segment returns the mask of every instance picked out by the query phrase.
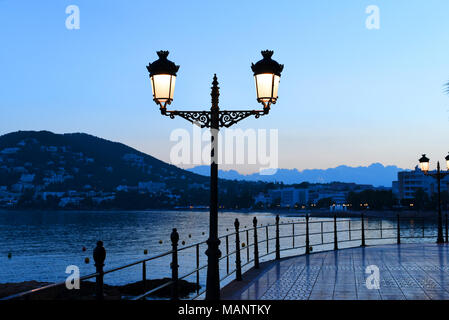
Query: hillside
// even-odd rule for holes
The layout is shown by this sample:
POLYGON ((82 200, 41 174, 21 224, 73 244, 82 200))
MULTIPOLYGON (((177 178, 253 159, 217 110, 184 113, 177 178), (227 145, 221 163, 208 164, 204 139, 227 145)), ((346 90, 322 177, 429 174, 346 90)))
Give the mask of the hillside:
POLYGON ((64 176, 73 176, 73 179, 67 179, 66 187, 79 187, 88 184, 93 188, 102 189, 106 191, 111 191, 120 185, 136 185, 142 181, 164 182, 169 185, 175 180, 179 186, 179 181, 187 180, 189 182, 206 183, 208 179, 166 163, 123 144, 110 141, 83 133, 63 134, 56 134, 46 131, 35 132, 25 131, 21 131, 0 136, 0 150, 15 148, 19 150, 10 154, 4 151, 0 156, 7 159, 14 159, 15 167, 27 167, 27 172, 36 174, 36 182, 40 182, 47 176, 46 171, 52 171, 64 176))
MULTIPOLYGON (((56 207, 77 208, 107 207, 137 209, 199 205, 208 206, 208 200, 209 178, 186 171, 166 163, 123 144, 110 141, 82 133, 56 134, 46 131, 20 131, 0 136, 0 196, 5 206, 12 206, 40 208, 56 207)), ((239 201, 249 203, 241 197, 253 197, 244 190, 251 184, 220 181, 223 193, 221 199, 223 204, 233 205, 239 201)))

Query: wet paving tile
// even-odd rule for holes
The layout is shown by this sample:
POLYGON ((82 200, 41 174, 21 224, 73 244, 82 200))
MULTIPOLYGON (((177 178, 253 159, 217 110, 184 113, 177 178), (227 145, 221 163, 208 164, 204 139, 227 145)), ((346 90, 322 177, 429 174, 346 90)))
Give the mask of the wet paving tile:
POLYGON ((261 275, 252 282, 233 293, 234 299, 289 300, 400 300, 426 300, 430 299, 439 300, 449 300, 449 245, 421 244, 403 244, 399 245, 386 245, 374 247, 357 248, 317 253, 306 256, 300 256, 282 260, 276 263, 267 270, 261 270, 261 275), (378 268, 379 272, 378 290, 373 289, 374 282, 366 281, 372 274, 366 270, 368 266, 374 266, 378 268))

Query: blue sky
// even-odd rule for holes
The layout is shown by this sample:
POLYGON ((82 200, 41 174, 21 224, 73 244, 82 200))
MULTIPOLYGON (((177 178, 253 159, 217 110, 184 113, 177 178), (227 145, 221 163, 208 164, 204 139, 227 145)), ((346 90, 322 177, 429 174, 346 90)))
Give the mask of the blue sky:
MULTIPOLYGON (((146 65, 156 58, 155 51, 162 49, 170 50, 170 58, 180 65, 173 107, 180 109, 210 108, 209 86, 214 72, 218 74, 221 89, 220 106, 227 109, 258 108, 250 64, 260 59, 260 49, 275 49, 274 58, 285 65, 279 93, 280 97, 269 116, 258 119, 249 119, 239 124, 240 128, 256 128, 279 129, 279 166, 283 168, 326 168, 344 164, 353 166, 368 165, 374 162, 412 168, 420 154, 426 152, 432 160, 443 159, 449 150, 449 97, 442 93, 442 86, 449 78, 449 4, 448 0, 342 1, 329 0, 305 1, 110 1, 102 0, 40 1, 0 0, 0 134, 20 130, 48 130, 56 132, 84 132, 127 144, 167 162, 172 144, 169 140, 170 132, 177 128, 192 129, 185 120, 163 118, 152 100, 146 65), (72 4, 80 7, 80 30, 66 30, 65 25, 65 8, 72 4), (380 30, 368 30, 365 26, 367 5, 377 5, 380 9, 380 30)), ((240 172, 248 172, 253 169, 243 166, 235 166, 240 172)))

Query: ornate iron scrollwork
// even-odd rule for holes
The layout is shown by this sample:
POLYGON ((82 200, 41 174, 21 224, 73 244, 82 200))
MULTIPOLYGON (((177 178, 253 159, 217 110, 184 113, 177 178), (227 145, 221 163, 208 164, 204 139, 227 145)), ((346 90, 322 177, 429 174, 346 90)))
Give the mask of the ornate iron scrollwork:
POLYGON ((224 127, 228 128, 240 121, 244 119, 253 115, 257 118, 258 118, 265 113, 262 111, 257 111, 251 110, 253 111, 220 111, 219 119, 219 123, 220 127, 224 127))
POLYGON ((173 119, 176 117, 174 116, 179 116, 198 126, 202 128, 209 127, 210 127, 211 123, 211 112, 209 111, 166 111, 166 115, 173 119))
MULTIPOLYGON (((198 126, 202 128, 211 128, 211 123, 212 111, 166 111, 162 114, 169 116, 172 120, 175 116, 179 116, 198 126)), ((228 111, 224 110, 222 111, 218 111, 219 115, 219 127, 224 127, 228 128, 240 121, 249 117, 253 115, 257 118, 268 113, 262 110, 256 111, 257 110, 245 111, 228 111)))

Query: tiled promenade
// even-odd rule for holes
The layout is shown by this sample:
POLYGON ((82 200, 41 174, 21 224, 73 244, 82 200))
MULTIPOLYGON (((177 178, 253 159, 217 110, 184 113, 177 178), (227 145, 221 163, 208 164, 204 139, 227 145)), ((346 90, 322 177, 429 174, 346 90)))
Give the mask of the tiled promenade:
POLYGON ((404 244, 400 245, 388 245, 360 248, 346 249, 312 254, 308 256, 300 256, 262 264, 260 270, 251 270, 244 275, 244 281, 231 283, 222 290, 222 299, 235 300, 302 300, 306 299, 315 300, 399 300, 410 299, 414 300, 443 299, 449 299, 449 246, 432 244, 404 244), (366 286, 366 277, 365 268, 370 265, 377 265, 380 270, 380 290, 369 290, 366 286))

